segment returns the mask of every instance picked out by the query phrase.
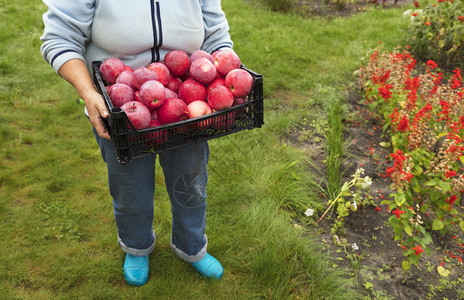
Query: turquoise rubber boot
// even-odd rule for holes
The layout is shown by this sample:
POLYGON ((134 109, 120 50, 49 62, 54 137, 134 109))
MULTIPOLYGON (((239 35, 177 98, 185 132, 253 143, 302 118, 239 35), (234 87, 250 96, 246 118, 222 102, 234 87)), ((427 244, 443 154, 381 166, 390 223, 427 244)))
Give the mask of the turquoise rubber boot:
POLYGON ((191 264, 196 270, 199 273, 204 276, 208 278, 211 278, 219 280, 222 277, 224 269, 220 262, 215 258, 214 257, 207 253, 205 257, 201 260, 197 262, 191 264))
POLYGON ((148 255, 146 256, 139 257, 126 254, 126 258, 124 264, 124 277, 128 284, 138 286, 144 285, 147 281, 149 272, 149 264, 148 255))

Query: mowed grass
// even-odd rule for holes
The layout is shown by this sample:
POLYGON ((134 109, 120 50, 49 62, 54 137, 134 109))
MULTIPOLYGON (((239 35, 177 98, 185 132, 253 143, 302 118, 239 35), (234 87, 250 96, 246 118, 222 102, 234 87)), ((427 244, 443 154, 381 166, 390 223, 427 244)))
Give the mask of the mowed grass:
POLYGON ((155 204, 157 247, 150 257, 151 276, 147 285, 138 288, 128 287, 122 276, 123 254, 116 242, 116 230, 106 178, 106 170, 82 107, 76 101, 78 96, 69 84, 60 78, 44 61, 39 52, 43 27, 41 17, 46 8, 42 2, 21 0, 10 2, 0 0, 1 21, 0 48, 0 185, 0 299, 258 299, 343 299, 358 298, 359 294, 346 275, 349 270, 334 269, 330 256, 318 243, 318 238, 293 226, 292 219, 305 220, 304 211, 309 207, 322 207, 314 183, 315 175, 308 172, 308 158, 286 141, 285 134, 305 118, 324 118, 333 101, 343 98, 343 90, 367 49, 374 47, 379 40, 393 44, 398 38, 402 22, 400 10, 374 10, 348 18, 324 19, 306 19, 269 12, 261 7, 239 0, 223 0, 223 7, 228 17, 236 51, 246 66, 264 75, 265 107, 265 125, 260 129, 255 129, 212 140, 209 170, 207 235, 209 240, 209 252, 218 257, 225 267, 224 277, 218 282, 203 280, 190 266, 173 255, 169 249, 170 227, 170 209, 161 168, 157 168, 155 204))

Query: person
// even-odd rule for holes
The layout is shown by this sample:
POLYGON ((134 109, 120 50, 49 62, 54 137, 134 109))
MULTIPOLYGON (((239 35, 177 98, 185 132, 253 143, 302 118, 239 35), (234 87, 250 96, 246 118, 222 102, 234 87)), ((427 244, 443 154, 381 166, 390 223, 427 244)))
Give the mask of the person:
MULTIPOLYGON (((93 84, 91 66, 92 61, 101 61, 111 57, 117 57, 133 69, 157 61, 162 61, 166 53, 172 50, 182 50, 189 54, 199 49, 212 53, 217 50, 233 51, 233 43, 230 36, 228 22, 222 9, 220 0, 160 0, 138 1, 108 0, 76 0, 72 1, 43 0, 48 9, 43 15, 44 31, 42 37, 41 54, 58 74, 71 84, 85 103, 85 113, 89 119, 103 158, 107 166, 109 190, 112 198, 119 245, 126 254, 123 269, 124 278, 130 285, 142 285, 146 283, 149 275, 149 255, 155 247, 156 234, 153 229, 154 209, 155 165, 156 154, 144 156, 123 165, 118 162, 115 150, 103 121, 109 114, 102 98, 93 84)), ((180 258, 189 263, 201 274, 208 278, 221 279, 223 272, 222 264, 207 252, 206 221, 206 202, 207 168, 209 149, 207 141, 159 153, 158 157, 165 176, 166 189, 171 203, 172 225, 170 245, 173 252, 180 258)))

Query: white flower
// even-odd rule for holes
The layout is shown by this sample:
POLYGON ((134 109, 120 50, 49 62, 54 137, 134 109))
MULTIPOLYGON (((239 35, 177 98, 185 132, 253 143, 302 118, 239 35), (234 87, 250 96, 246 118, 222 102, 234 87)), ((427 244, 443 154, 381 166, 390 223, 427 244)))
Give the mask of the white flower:
POLYGON ((359 248, 356 243, 353 243, 351 246, 354 251, 360 250, 359 249, 359 248))
POLYGON ((354 200, 353 204, 350 205, 352 206, 354 211, 357 211, 357 204, 355 200, 354 200))
POLYGON ((310 215, 311 217, 314 213, 314 210, 310 208, 308 208, 305 212, 304 214, 309 217, 310 215))
POLYGON ((372 184, 372 180, 369 176, 365 176, 367 177, 364 177, 364 182, 362 184, 362 188, 365 189, 369 188, 372 184))
POLYGON ((402 16, 405 18, 409 18, 411 15, 413 10, 411 9, 409 9, 405 11, 402 16))
POLYGON ((350 175, 354 178, 357 179, 362 175, 364 174, 365 170, 362 168, 358 168, 355 173, 356 174, 350 175))

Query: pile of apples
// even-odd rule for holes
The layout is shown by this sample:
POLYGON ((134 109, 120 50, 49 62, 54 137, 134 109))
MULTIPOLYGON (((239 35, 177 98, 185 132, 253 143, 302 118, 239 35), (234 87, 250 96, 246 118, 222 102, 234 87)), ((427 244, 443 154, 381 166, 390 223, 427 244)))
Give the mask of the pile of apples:
POLYGON ((245 70, 240 68, 241 64, 240 59, 235 52, 224 50, 220 50, 210 54, 202 50, 198 50, 189 55, 181 50, 172 50, 165 55, 163 62, 153 62, 145 67, 139 67, 134 70, 117 58, 109 58, 102 62, 99 69, 102 78, 106 83, 106 89, 114 107, 118 107, 122 109, 137 130, 172 123, 206 115, 215 111, 220 111, 245 102, 253 86, 253 76, 245 70))

